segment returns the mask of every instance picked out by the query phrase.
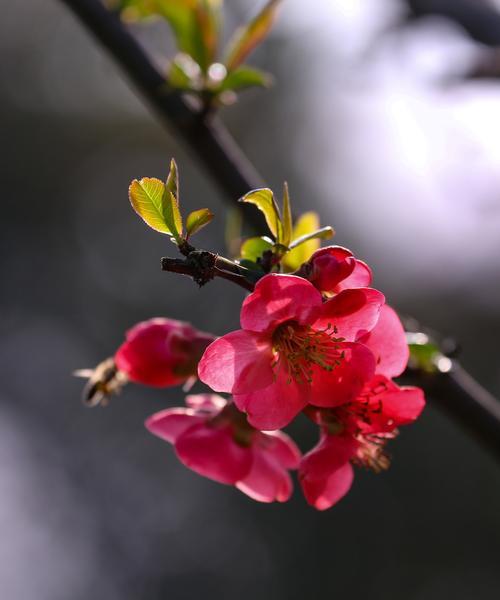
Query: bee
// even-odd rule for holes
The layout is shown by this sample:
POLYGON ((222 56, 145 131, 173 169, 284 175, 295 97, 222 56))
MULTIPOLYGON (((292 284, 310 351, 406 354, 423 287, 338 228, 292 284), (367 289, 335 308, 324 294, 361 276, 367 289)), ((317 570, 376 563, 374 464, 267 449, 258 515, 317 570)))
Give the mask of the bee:
POLYGON ((104 406, 108 405, 111 395, 119 393, 128 380, 126 374, 118 369, 113 358, 108 358, 100 363, 93 369, 81 369, 74 372, 75 376, 88 379, 82 392, 82 400, 83 404, 89 407, 94 407, 98 405, 104 406))

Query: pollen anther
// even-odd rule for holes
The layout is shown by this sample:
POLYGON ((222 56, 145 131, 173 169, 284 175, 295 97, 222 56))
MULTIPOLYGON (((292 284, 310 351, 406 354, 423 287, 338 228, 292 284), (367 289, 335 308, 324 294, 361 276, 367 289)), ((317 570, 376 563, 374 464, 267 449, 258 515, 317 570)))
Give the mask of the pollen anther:
POLYGON ((304 326, 292 321, 281 324, 275 331, 273 338, 273 346, 274 356, 271 364, 276 378, 280 369, 285 369, 288 375, 287 383, 294 381, 300 384, 312 382, 313 374, 313 367, 317 366, 329 372, 341 364, 346 355, 340 345, 344 338, 334 336, 338 333, 337 328, 329 323, 325 329, 316 330, 309 326, 304 326))

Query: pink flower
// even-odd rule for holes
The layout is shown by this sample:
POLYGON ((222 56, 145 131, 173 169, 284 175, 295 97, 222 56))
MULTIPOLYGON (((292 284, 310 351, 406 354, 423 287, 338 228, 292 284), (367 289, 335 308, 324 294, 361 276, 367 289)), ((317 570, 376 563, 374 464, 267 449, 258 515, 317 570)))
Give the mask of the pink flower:
POLYGON ((300 460, 300 451, 287 435, 280 431, 265 433, 258 431, 249 425, 244 414, 237 410, 235 405, 214 394, 186 396, 187 408, 173 408, 162 411, 151 416, 146 422, 146 426, 152 433, 174 445, 177 455, 183 464, 199 474, 224 484, 233 485, 252 498, 260 502, 287 501, 292 493, 292 483, 288 470, 297 468, 300 460))
POLYGON ((411 423, 418 417, 424 408, 425 402, 422 390, 414 387, 399 387, 387 378, 377 375, 354 401, 331 409, 308 409, 309 416, 322 427, 319 444, 303 457, 299 470, 299 478, 306 500, 317 509, 322 510, 329 508, 341 499, 350 489, 353 479, 353 464, 366 467, 378 472, 389 468, 390 460, 384 450, 386 443, 397 435, 397 427, 411 423))
POLYGON ((328 294, 335 294, 345 289, 370 287, 372 279, 372 273, 370 268, 362 261, 354 257, 351 251, 340 246, 327 246, 316 251, 302 268, 300 274, 310 281, 320 292, 328 294))
POLYGON ((358 341, 375 328, 385 296, 371 288, 347 289, 325 302, 317 289, 303 278, 291 275, 270 274, 265 276, 256 284, 255 289, 244 301, 241 312, 241 328, 218 339, 207 348, 200 362, 198 371, 200 379, 215 391, 231 393, 238 408, 247 413, 249 422, 259 430, 272 430, 284 427, 308 404, 328 407, 352 401, 374 375, 376 361, 371 349, 358 341))
POLYGON ((115 355, 115 361, 118 369, 126 374, 131 381, 141 384, 159 387, 173 386, 181 384, 196 374, 198 362, 205 349, 215 338, 211 335, 197 330, 187 323, 175 320, 163 318, 155 318, 137 324, 126 332, 126 340, 120 347, 115 355))

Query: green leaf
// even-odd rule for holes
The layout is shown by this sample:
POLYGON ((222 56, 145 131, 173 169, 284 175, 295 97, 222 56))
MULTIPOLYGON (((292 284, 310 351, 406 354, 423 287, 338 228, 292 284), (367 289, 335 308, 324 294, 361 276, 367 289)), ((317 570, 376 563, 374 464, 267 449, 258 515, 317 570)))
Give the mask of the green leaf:
POLYGON ((164 191, 163 200, 165 221, 177 243, 181 240, 183 233, 183 226, 178 201, 175 195, 166 186, 164 191))
POLYGON ((167 210, 164 199, 166 188, 165 184, 161 180, 154 178, 143 178, 139 181, 134 179, 129 188, 129 198, 133 208, 136 212, 150 227, 159 232, 173 236, 174 232, 168 223, 166 214, 167 210))
POLYGON ((204 208, 191 212, 186 219, 186 234, 187 238, 199 231, 209 223, 210 223, 214 216, 212 212, 208 208, 204 208))
POLYGON ((221 16, 222 0, 198 0, 195 12, 195 18, 197 27, 201 41, 202 49, 202 59, 200 63, 202 65, 202 69, 206 72, 211 64, 215 61, 217 53, 219 38, 221 16))
POLYGON ((201 48, 201 44, 194 17, 197 3, 197 0, 155 0, 157 13, 167 20, 175 36, 178 49, 188 54, 197 62, 201 48))
MULTIPOLYGON (((320 246, 320 241, 316 238, 305 242, 292 250, 285 255, 282 261, 283 266, 289 271, 294 271, 307 261, 320 246)), ((320 222, 317 213, 311 211, 303 214, 299 218, 296 222, 293 231, 292 239, 294 240, 315 231, 320 228, 320 222)))
POLYGON ((156 14, 156 0, 106 0, 105 3, 110 9, 119 11, 123 20, 127 22, 133 22, 148 18, 156 14))
POLYGON ((172 193, 177 200, 179 199, 179 189, 178 174, 178 170, 177 165, 173 157, 171 160, 169 174, 166 183, 166 187, 168 191, 172 193))
POLYGON ((413 368, 417 368, 430 373, 436 372, 438 370, 437 363, 442 354, 439 347, 431 341, 421 342, 418 337, 422 336, 423 338, 429 340, 425 334, 419 334, 407 333, 407 337, 410 354, 410 364, 413 368), (412 343, 412 339, 416 339, 417 339, 416 343, 412 343))
POLYGON ((215 54, 218 35, 218 24, 220 8, 220 0, 141 0, 153 6, 154 12, 167 20, 175 36, 178 49, 189 55, 200 65, 201 69, 205 72, 212 61, 215 54))
POLYGON ((191 56, 201 67, 204 73, 215 59, 218 44, 220 27, 222 0, 106 0, 113 7, 121 11, 122 18, 127 21, 139 20, 154 15, 163 17, 169 24, 175 36, 178 50, 191 56))
POLYGON ((254 190, 248 193, 239 200, 241 202, 254 204, 264 215, 268 226, 275 239, 281 239, 282 232, 281 216, 277 205, 274 198, 273 193, 270 189, 266 188, 254 190))
POLYGON ((228 49, 226 53, 225 64, 229 72, 232 71, 242 64, 250 53, 263 41, 270 31, 274 22, 277 10, 281 0, 269 0, 259 14, 248 24, 238 28, 228 45, 228 49))
POLYGON ((274 245, 272 240, 266 237, 254 237, 246 240, 243 243, 240 250, 240 255, 242 259, 256 263, 257 259, 261 258, 264 252, 273 248, 274 245))
POLYGON ((292 233, 292 218, 291 209, 288 186, 287 182, 285 182, 283 192, 283 218, 282 222, 283 226, 283 232, 282 239, 278 241, 283 245, 287 247, 290 245, 292 233))
POLYGON ((167 225, 170 229, 177 242, 180 241, 183 231, 182 217, 181 216, 179 206, 179 182, 177 165, 173 157, 170 164, 170 168, 165 187, 163 199, 163 203, 165 208, 164 213, 167 225))
POLYGON ((241 66, 229 73, 222 82, 218 91, 220 93, 226 91, 238 91, 246 88, 255 86, 262 87, 266 87, 270 86, 273 80, 272 76, 260 70, 246 66, 241 66))
POLYGON ((183 53, 178 53, 171 63, 168 75, 168 83, 174 88, 184 90, 197 90, 201 89, 201 70, 199 65, 192 59, 190 55, 183 53))
POLYGON ((313 239, 329 239, 334 236, 334 231, 332 227, 326 226, 310 233, 302 236, 294 240, 290 245, 290 249, 293 249, 300 245, 313 239))

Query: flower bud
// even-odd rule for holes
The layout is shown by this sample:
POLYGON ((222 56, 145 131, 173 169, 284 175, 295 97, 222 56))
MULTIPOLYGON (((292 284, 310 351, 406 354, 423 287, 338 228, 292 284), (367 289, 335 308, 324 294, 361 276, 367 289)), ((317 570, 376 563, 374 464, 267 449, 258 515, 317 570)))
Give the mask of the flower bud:
POLYGON ((166 318, 155 318, 137 324, 126 332, 126 340, 115 353, 115 362, 119 370, 125 373, 130 381, 141 384, 157 387, 163 387, 179 385, 196 376, 198 363, 206 347, 214 340, 216 336, 196 330, 188 323, 166 318))
POLYGON ((310 259, 302 268, 300 274, 310 281, 320 292, 331 294, 338 293, 343 290, 350 288, 369 287, 371 282, 372 276, 370 268, 362 261, 356 259, 348 249, 338 246, 329 246, 318 250, 312 255, 310 259))

